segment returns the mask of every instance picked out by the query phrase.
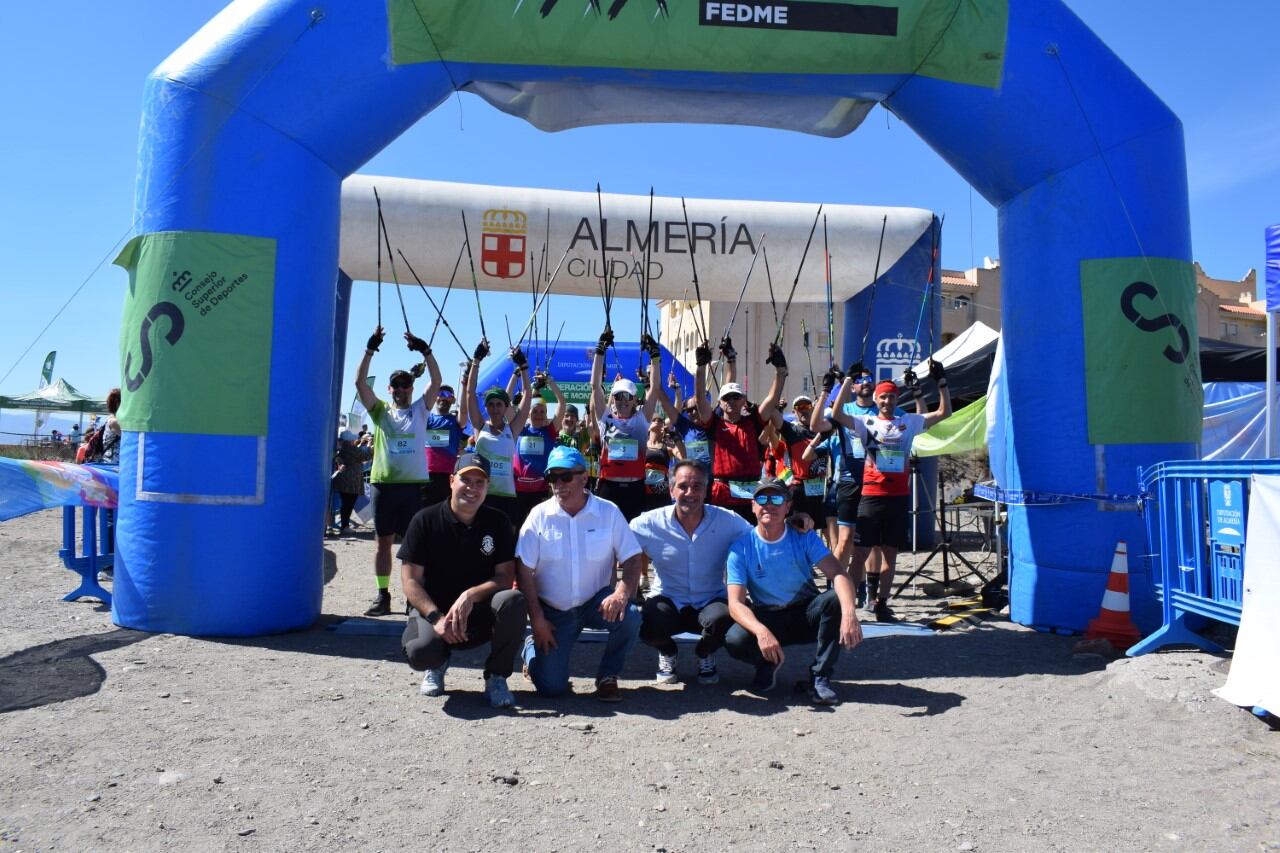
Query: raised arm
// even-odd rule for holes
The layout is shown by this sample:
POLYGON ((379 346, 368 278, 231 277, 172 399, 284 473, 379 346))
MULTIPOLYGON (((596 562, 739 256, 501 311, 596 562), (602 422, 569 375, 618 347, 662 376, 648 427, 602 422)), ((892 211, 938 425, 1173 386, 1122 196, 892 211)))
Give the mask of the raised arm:
POLYGON ((591 415, 592 420, 599 419, 607 409, 604 392, 602 387, 604 376, 605 353, 608 346, 612 341, 612 330, 607 328, 599 337, 594 353, 590 380, 591 392, 590 397, 593 411, 591 415))
POLYGON ((477 347, 468 368, 466 384, 467 390, 465 403, 467 415, 471 422, 473 433, 478 435, 484 427, 485 419, 485 414, 478 399, 477 390, 479 366, 482 360, 489 352, 487 343, 483 341, 477 347))
POLYGON ((951 400, 944 369, 941 363, 930 360, 930 376, 935 382, 938 388, 940 397, 939 406, 925 415, 925 426, 926 430, 948 417, 952 412, 951 400))
POLYGON ((429 411, 435 404, 442 382, 440 371, 430 347, 425 340, 417 337, 406 331, 405 339, 410 350, 422 354, 423 362, 430 377, 430 383, 421 398, 429 411))
POLYGON ((784 384, 788 373, 788 369, 783 351, 775 344, 770 344, 770 348, 766 363, 775 366, 775 373, 773 381, 765 398, 759 406, 759 415, 763 421, 769 421, 776 410, 778 403, 782 396, 784 384))
POLYGON ((711 359, 710 349, 705 343, 695 348, 695 359, 696 363, 695 376, 695 400, 698 411, 700 423, 705 425, 710 422, 713 410, 710 402, 707 398, 707 375, 711 359))
POLYGON ((528 360, 524 353, 518 348, 514 348, 511 352, 510 357, 518 371, 523 392, 520 405, 508 422, 513 434, 519 434, 527 422, 531 408, 534 391, 533 386, 530 380, 528 360))
POLYGON ((365 352, 356 373, 354 380, 357 390, 357 394, 366 411, 371 411, 377 403, 377 396, 369 386, 368 381, 369 370, 373 356, 383 342, 385 335, 384 327, 378 326, 368 340, 365 352))
POLYGON ((567 405, 567 401, 563 392, 559 387, 553 377, 548 374, 539 374, 543 379, 554 395, 557 405, 557 413, 553 421, 553 428, 557 436, 563 429, 563 424, 567 405))
POLYGON ((846 376, 840 386, 835 399, 832 404, 831 420, 836 422, 848 428, 853 428, 854 418, 845 412, 845 405, 849 398, 854 380, 851 376, 846 376))
POLYGON ((645 417, 647 421, 652 419, 658 405, 662 406, 664 416, 669 419, 673 418, 677 412, 673 407, 672 402, 662 384, 660 353, 657 343, 645 335, 646 340, 642 340, 642 347, 647 343, 652 345, 648 348, 649 358, 649 366, 648 371, 649 387, 644 406, 645 417))

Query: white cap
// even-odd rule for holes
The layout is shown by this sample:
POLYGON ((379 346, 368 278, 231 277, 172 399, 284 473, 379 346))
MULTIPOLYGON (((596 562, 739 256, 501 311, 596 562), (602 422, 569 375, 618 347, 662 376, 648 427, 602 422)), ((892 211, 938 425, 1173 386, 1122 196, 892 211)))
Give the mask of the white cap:
POLYGON ((724 384, 721 388, 719 395, 719 399, 723 399, 730 395, 736 394, 745 396, 745 392, 740 384, 732 382, 724 384))
POLYGON ((806 402, 812 405, 813 403, 813 399, 806 395, 801 394, 796 396, 791 403, 793 409, 797 405, 801 402, 806 402))
POLYGON ((619 393, 627 393, 634 397, 639 395, 637 393, 637 388, 634 382, 628 379, 620 378, 613 382, 610 392, 611 397, 619 393))

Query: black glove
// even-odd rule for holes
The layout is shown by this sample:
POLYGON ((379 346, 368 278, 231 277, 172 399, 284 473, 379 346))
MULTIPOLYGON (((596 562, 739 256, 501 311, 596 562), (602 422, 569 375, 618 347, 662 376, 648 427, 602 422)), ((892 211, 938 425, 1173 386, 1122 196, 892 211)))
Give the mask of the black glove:
POLYGON ((518 369, 523 370, 528 369, 528 358, 518 346, 512 348, 509 355, 510 359, 518 369))
POLYGON ((946 381, 944 366, 930 358, 928 367, 929 369, 929 377, 940 387, 945 387, 946 381))
POLYGON ((785 355, 782 349, 775 343, 769 344, 769 351, 765 363, 784 370, 787 366, 785 355))
POLYGON ((649 355, 650 359, 659 359, 661 356, 661 350, 659 345, 653 337, 646 333, 641 335, 640 344, 641 351, 649 355))
POLYGON ((377 352, 385 337, 385 332, 380 325, 369 338, 366 347, 367 351, 377 352))
POLYGON ((429 346, 426 341, 406 331, 405 336, 406 343, 409 350, 421 354, 425 357, 429 355, 431 351, 429 346))
POLYGON ((712 354, 708 344, 704 343, 695 348, 695 360, 696 366, 706 366, 710 364, 712 359, 712 354))
POLYGON ((425 366, 421 361, 409 367, 409 373, 416 378, 420 378, 425 372, 425 366))
POLYGON ((599 337, 597 343, 595 352, 599 355, 603 355, 610 345, 614 344, 614 336, 613 331, 610 327, 606 327, 599 337))
POLYGON ((473 359, 478 362, 482 360, 491 353, 487 339, 483 339, 476 347, 473 354, 473 359))
POLYGON ((903 375, 903 383, 906 387, 914 390, 918 387, 919 381, 915 372, 911 369, 907 369, 903 375))
POLYGON ((726 361, 736 361, 737 353, 729 336, 725 336, 721 341, 719 345, 719 351, 724 357, 726 361))
POLYGON ((822 381, 822 387, 825 395, 829 395, 836 383, 838 376, 838 370, 833 367, 823 374, 822 381))

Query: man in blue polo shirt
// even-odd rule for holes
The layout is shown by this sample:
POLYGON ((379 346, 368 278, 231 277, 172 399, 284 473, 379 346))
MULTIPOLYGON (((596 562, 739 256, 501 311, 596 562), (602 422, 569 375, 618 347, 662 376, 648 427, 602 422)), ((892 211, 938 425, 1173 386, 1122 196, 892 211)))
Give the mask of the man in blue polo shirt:
POLYGON ((698 665, 698 681, 710 685, 719 680, 713 654, 723 645, 725 633, 732 625, 723 575, 730 546, 752 527, 734 511, 705 504, 710 475, 706 464, 690 458, 677 462, 669 477, 673 505, 651 510, 631 521, 630 526, 654 571, 653 581, 642 609, 641 641, 658 649, 657 683, 677 683, 677 646, 672 636, 686 631, 701 634, 695 649, 698 665))
POLYGON ((790 489, 784 482, 773 478, 762 480, 754 491, 752 508, 757 520, 756 527, 738 539, 730 549, 726 576, 729 612, 736 623, 726 634, 725 644, 731 656, 756 666, 752 688, 763 693, 775 686, 777 671, 784 661, 783 645, 817 641, 816 653, 810 668, 809 692, 813 703, 829 705, 839 702, 830 682, 841 648, 853 648, 863 637, 857 617, 853 584, 815 532, 800 533, 785 522, 791 507, 790 489), (827 578, 833 588, 819 593, 812 577, 815 565, 827 578))

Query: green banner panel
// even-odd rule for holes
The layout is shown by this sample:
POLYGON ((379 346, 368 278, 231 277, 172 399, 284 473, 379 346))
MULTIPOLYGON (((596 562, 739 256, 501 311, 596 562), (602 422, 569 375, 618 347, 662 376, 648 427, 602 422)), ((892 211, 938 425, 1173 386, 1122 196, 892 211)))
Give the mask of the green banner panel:
POLYGON ((924 457, 957 454, 981 449, 986 446, 987 431, 986 408, 987 398, 986 394, 974 402, 955 412, 949 417, 915 438, 911 450, 915 456, 924 457))
POLYGON ((1171 259, 1138 257, 1086 260, 1080 264, 1089 442, 1095 444, 1198 443, 1201 435, 1203 395, 1199 370, 1198 340, 1195 327, 1195 276, 1191 263, 1171 259))
POLYGON ((766 74, 917 74, 938 79, 993 88, 999 85, 1003 68, 1009 0, 880 0, 875 5, 847 0, 742 3, 705 0, 667 0, 663 15, 652 0, 601 0, 598 10, 583 11, 586 0, 527 0, 502 3, 491 0, 388 0, 392 59, 398 64, 444 61, 491 64, 766 74))
POLYGON ((124 306, 120 351, 123 401, 117 416, 123 428, 130 431, 262 436, 267 434, 276 244, 273 239, 218 233, 177 231, 145 234, 131 240, 114 262, 129 271, 129 287, 124 306))

